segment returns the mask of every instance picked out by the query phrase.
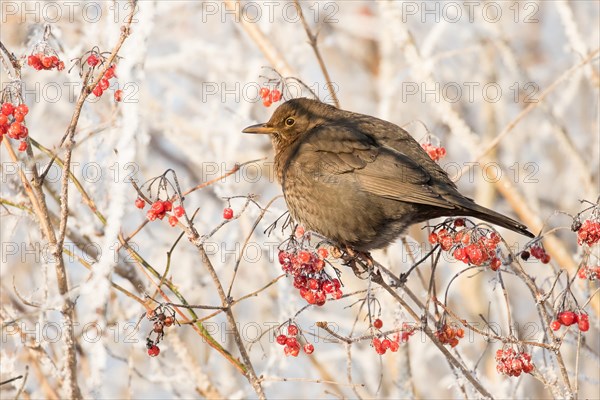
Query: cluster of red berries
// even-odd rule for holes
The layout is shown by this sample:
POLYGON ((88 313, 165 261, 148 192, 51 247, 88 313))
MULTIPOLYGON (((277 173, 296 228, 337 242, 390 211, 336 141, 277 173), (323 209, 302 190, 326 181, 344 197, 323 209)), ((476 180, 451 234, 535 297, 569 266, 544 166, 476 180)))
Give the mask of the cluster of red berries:
MULTIPOLYGON (((287 335, 283 334, 279 334, 276 338, 277 343, 284 346, 284 355, 289 356, 298 357, 300 350, 300 345, 297 339, 297 336, 299 332, 298 328, 295 324, 290 324, 287 328, 287 335)), ((314 352, 314 347, 311 343, 306 343, 303 347, 304 352, 309 355, 314 352)))
POLYGON ((596 243, 600 240, 600 221, 588 219, 589 220, 585 220, 577 232, 578 244, 581 245, 584 243, 590 246, 594 245, 596 243))
POLYGON ((591 281, 600 279, 600 266, 593 267, 589 266, 582 266, 578 271, 578 277, 581 279, 587 279, 591 281))
MULTIPOLYGON (((146 215, 149 221, 153 221, 157 219, 162 220, 169 213, 168 221, 171 226, 176 226, 179 220, 184 214, 184 209, 182 205, 174 207, 171 201, 167 200, 156 200, 151 206, 146 215)), ((142 198, 138 197, 135 201, 135 206, 140 209, 143 209, 145 207, 146 203, 142 198)))
POLYGON ((10 102, 6 102, 1 104, 0 113, 0 143, 5 133, 10 139, 22 140, 19 146, 18 151, 25 151, 27 148, 27 143, 24 139, 28 136, 28 129, 24 124, 24 119, 30 109, 23 103, 16 106, 10 102))
POLYGON ((481 228, 465 228, 465 220, 461 218, 454 220, 454 228, 450 228, 447 224, 443 224, 430 233, 428 240, 432 245, 439 244, 443 251, 448 251, 452 250, 452 255, 455 259, 468 264, 479 266, 489 264, 490 268, 495 271, 499 269, 502 263, 496 255, 496 249, 501 240, 500 236, 495 232, 481 228))
POLYGON ((452 346, 450 347, 455 347, 464 336, 464 331, 461 327, 455 328, 445 324, 438 330, 434 334, 442 344, 446 344, 452 346))
POLYGON ((570 326, 574 324, 577 324, 580 331, 584 332, 588 331, 590 326, 589 321, 589 316, 584 313, 576 313, 572 311, 563 311, 558 313, 556 319, 550 323, 551 329, 555 331, 559 330, 563 326, 570 326))
POLYGON ((160 352, 160 348, 157 346, 164 336, 164 328, 169 327, 176 323, 175 312, 171 307, 160 305, 153 310, 147 310, 146 317, 153 322, 153 327, 146 340, 146 347, 149 356, 153 357, 158 356, 160 352), (152 340, 151 336, 156 333, 156 339, 152 340))
MULTIPOLYGON (((109 80, 116 77, 116 64, 112 64, 106 71, 96 86, 93 88, 92 93, 97 97, 101 97, 105 91, 109 88, 110 84, 109 80)), ((92 54, 87 58, 87 64, 93 68, 100 62, 99 56, 92 54)), ((114 97, 117 102, 122 100, 122 90, 116 90, 114 97)))
POLYGON ((427 153, 432 160, 437 161, 445 157, 446 153, 446 149, 442 146, 438 147, 435 146, 430 143, 425 143, 421 145, 422 147, 427 153))
POLYGON ((534 366, 531 362, 531 355, 525 352, 516 352, 511 348, 506 349, 501 349, 497 350, 495 358, 497 362, 496 368, 498 372, 510 376, 518 377, 522 373, 528 373, 533 372, 534 366))
POLYGON ((550 262, 551 258, 549 254, 547 254, 543 246, 539 244, 533 246, 528 250, 521 251, 520 257, 526 262, 531 256, 541 261, 544 265, 550 262))
POLYGON ((269 107, 274 103, 280 101, 282 98, 282 93, 277 89, 275 89, 271 90, 265 87, 262 87, 259 92, 260 97, 263 99, 263 104, 265 107, 269 107))
POLYGON ((393 352, 397 352, 399 348, 399 341, 391 340, 387 338, 381 339, 376 337, 372 339, 372 344, 377 354, 381 355, 385 354, 388 349, 393 352))
POLYGON ((55 54, 51 55, 47 55, 43 53, 38 53, 29 55, 27 61, 28 65, 32 67, 36 70, 51 70, 55 68, 59 71, 64 70, 65 66, 64 62, 59 59, 55 54))
POLYGON ((279 260, 283 271, 293 276, 293 286, 299 290, 300 296, 310 304, 321 306, 326 303, 328 293, 335 300, 342 298, 341 284, 338 278, 331 279, 324 270, 325 264, 325 259, 328 255, 327 249, 321 248, 315 251, 308 248, 304 250, 298 242, 293 241, 293 245, 289 246, 286 250, 279 250, 279 260))
MULTIPOLYGON (((388 349, 393 352, 397 352, 399 348, 400 343, 407 342, 410 336, 412 336, 415 332, 414 327, 407 324, 408 323, 403 323, 401 332, 397 332, 393 335, 392 339, 385 337, 374 337, 372 340, 372 344, 377 354, 381 355, 385 354, 388 349)), ((382 319, 377 319, 373 321, 373 327, 380 330, 383 325, 382 319)))

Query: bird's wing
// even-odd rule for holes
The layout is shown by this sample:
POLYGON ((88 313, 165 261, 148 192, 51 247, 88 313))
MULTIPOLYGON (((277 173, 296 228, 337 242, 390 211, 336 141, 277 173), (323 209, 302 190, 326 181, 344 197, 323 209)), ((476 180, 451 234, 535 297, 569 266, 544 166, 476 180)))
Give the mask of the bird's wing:
POLYGON ((387 121, 367 116, 366 118, 362 116, 358 120, 358 126, 360 131, 365 132, 377 132, 376 137, 377 143, 393 149, 407 156, 419 165, 426 168, 432 178, 453 188, 456 189, 455 183, 451 181, 446 172, 434 161, 430 157, 422 148, 420 144, 406 131, 400 127, 387 121))
POLYGON ((399 201, 429 205, 446 208, 456 208, 443 197, 446 185, 439 186, 440 182, 435 182, 427 171, 407 155, 389 147, 377 144, 372 138, 352 127, 340 125, 316 126, 304 139, 297 152, 302 155, 296 159, 303 164, 302 168, 318 179, 342 178, 354 180, 358 189, 369 192, 382 197, 399 201))

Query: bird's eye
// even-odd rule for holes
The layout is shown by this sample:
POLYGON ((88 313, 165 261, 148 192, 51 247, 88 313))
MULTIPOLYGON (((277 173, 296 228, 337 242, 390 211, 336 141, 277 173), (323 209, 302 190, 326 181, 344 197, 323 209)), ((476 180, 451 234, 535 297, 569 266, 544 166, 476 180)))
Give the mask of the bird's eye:
POLYGON ((294 125, 295 121, 295 119, 290 117, 291 118, 287 118, 285 122, 286 126, 290 126, 294 125))

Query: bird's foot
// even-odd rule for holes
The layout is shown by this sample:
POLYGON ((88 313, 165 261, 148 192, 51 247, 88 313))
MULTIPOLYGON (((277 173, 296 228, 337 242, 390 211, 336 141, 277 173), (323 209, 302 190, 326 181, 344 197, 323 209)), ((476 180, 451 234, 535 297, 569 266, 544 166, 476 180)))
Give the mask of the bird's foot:
POLYGON ((344 251, 337 249, 344 264, 350 267, 353 271, 356 276, 362 279, 366 279, 362 276, 367 273, 373 269, 374 263, 370 253, 357 251, 349 246, 345 246, 344 251))
POLYGON ((402 287, 407 281, 409 274, 408 272, 404 272, 406 273, 401 273, 398 280, 396 280, 393 286, 396 287, 402 287))

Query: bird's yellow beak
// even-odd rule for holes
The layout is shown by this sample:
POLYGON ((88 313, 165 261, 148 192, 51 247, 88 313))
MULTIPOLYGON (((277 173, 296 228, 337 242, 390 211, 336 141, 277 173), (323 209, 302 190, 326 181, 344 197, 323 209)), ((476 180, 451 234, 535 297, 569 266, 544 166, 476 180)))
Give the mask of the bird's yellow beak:
POLYGON ((253 125, 247 127, 242 131, 243 133, 260 134, 270 134, 274 132, 274 128, 268 126, 264 123, 253 125))

